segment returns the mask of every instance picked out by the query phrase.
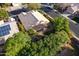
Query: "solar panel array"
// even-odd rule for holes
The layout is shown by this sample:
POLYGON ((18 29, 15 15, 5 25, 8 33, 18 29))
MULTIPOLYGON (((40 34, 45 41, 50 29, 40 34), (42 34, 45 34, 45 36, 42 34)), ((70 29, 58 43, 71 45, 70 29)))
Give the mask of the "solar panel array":
POLYGON ((0 36, 4 36, 9 34, 10 32, 9 31, 11 30, 10 25, 6 25, 1 27, 0 28, 0 36))

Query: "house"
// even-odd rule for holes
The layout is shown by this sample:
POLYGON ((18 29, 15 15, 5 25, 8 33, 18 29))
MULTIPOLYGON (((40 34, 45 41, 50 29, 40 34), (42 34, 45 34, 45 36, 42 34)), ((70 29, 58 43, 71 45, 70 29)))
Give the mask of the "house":
POLYGON ((79 8, 76 6, 70 6, 72 7, 68 7, 66 11, 67 12, 71 14, 72 14, 77 11, 79 10, 79 8))
POLYGON ((70 5, 65 12, 72 14, 77 11, 79 10, 79 3, 74 4, 76 3, 71 3, 70 5))
POLYGON ((77 6, 78 10, 79 8, 79 3, 71 3, 71 6, 77 6))
POLYGON ((71 18, 69 19, 74 19, 72 18, 77 17, 79 18, 79 11, 77 11, 67 17, 71 18))
POLYGON ((7 9, 9 10, 7 10, 11 16, 15 16, 21 13, 21 12, 25 12, 28 11, 27 6, 26 8, 27 5, 26 4, 24 5, 20 3, 12 3, 12 6, 7 9))
POLYGON ((18 32, 19 32, 16 22, 16 21, 11 18, 13 20, 6 22, 2 21, 4 20, 0 21, 0 44, 6 43, 4 42, 10 37, 12 37, 12 35, 18 32))
POLYGON ((26 13, 24 12, 22 12, 22 13, 18 15, 18 17, 23 25, 24 25, 25 29, 28 30, 31 28, 36 26, 40 24, 44 24, 44 25, 49 23, 49 20, 44 17, 40 12, 36 11, 30 11, 26 13))

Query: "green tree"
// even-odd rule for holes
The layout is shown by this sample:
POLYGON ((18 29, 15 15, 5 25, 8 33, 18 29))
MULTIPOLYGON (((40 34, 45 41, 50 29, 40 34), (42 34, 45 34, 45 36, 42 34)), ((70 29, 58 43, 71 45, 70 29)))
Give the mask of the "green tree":
POLYGON ((61 45, 66 43, 69 39, 68 35, 65 31, 61 31, 59 32, 53 33, 48 36, 45 37, 45 38, 38 41, 34 42, 31 41, 31 42, 29 50, 27 47, 23 48, 21 52, 18 54, 23 55, 30 56, 28 55, 36 56, 34 55, 42 56, 55 55, 57 55, 58 51, 62 50, 61 49, 61 45))
POLYGON ((53 28, 55 32, 63 30, 67 32, 67 34, 70 30, 69 27, 69 23, 68 19, 66 19, 62 17, 58 17, 54 19, 53 24, 53 28))
POLYGON ((27 33, 25 34, 22 32, 20 32, 16 34, 12 37, 7 40, 5 44, 5 48, 4 48, 6 52, 5 55, 8 56, 13 56, 17 55, 22 48, 25 47, 26 44, 26 42, 29 47, 28 43, 29 45, 30 38, 27 33))
POLYGON ((9 16, 8 12, 6 10, 2 9, 0 9, 0 20, 6 20, 9 16))
POLYGON ((41 4, 37 3, 28 3, 27 5, 30 10, 36 10, 40 8, 41 6, 41 4))
POLYGON ((54 19, 54 21, 53 26, 54 24, 53 28, 54 26, 54 31, 61 31, 63 28, 63 22, 64 22, 63 18, 58 18, 60 17, 54 19))

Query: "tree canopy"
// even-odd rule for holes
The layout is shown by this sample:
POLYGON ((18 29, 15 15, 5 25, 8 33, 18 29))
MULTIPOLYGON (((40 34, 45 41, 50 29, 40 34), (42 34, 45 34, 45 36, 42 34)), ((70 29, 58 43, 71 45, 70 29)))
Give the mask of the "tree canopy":
POLYGON ((70 30, 69 27, 69 23, 68 19, 61 17, 57 17, 59 18, 55 18, 53 22, 53 27, 55 32, 63 30, 67 32, 67 34, 70 30))
MULTIPOLYGON (((26 45, 26 43, 28 43, 30 41, 30 38, 27 33, 25 35, 23 32, 20 32, 14 35, 15 35, 7 40, 5 44, 5 51, 6 51, 5 55, 9 56, 10 55, 11 56, 17 55, 19 51, 26 45)), ((29 45, 27 44, 27 45, 29 45)))
POLYGON ((9 16, 8 12, 6 10, 2 9, 0 9, 0 20, 4 20, 8 18, 9 16))
POLYGON ((19 55, 23 55, 24 57, 24 55, 29 56, 29 55, 33 56, 37 56, 35 55, 40 56, 46 56, 51 55, 49 56, 54 55, 55 55, 59 52, 57 51, 60 51, 61 47, 61 45, 67 42, 69 38, 66 32, 65 31, 61 31, 59 32, 58 32, 54 34, 50 34, 50 35, 45 37, 45 38, 40 40, 36 42, 32 42, 32 40, 30 44, 29 43, 30 47, 29 48, 25 47, 19 52, 19 55))

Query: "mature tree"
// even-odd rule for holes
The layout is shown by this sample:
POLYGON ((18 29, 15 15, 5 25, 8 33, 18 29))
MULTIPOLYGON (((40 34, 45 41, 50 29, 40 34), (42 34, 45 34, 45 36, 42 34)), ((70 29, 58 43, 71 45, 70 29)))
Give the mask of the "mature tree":
POLYGON ((26 47, 21 50, 23 51, 20 51, 19 55, 26 55, 26 56, 30 55, 35 56, 35 55, 42 56, 52 55, 56 55, 58 52, 59 50, 60 52, 61 46, 62 44, 66 43, 69 39, 69 38, 66 32, 64 31, 59 31, 61 32, 57 32, 53 34, 49 34, 51 35, 45 37, 45 38, 38 41, 34 42, 31 41, 30 47, 28 48, 26 47))
POLYGON ((34 10, 36 10, 40 8, 41 6, 41 4, 37 3, 28 3, 27 5, 29 9, 34 10))
POLYGON ((20 32, 16 34, 15 35, 7 40, 5 44, 5 51, 6 51, 5 55, 8 56, 12 56, 17 55, 22 48, 26 46, 26 43, 28 47, 30 45, 28 45, 30 42, 29 43, 30 39, 30 38, 27 33, 25 34, 22 32, 20 32))
POLYGON ((2 9, 0 9, 0 20, 6 20, 9 16, 8 12, 6 10, 2 9))
POLYGON ((57 17, 59 18, 55 18, 54 21, 53 26, 54 24, 54 30, 56 31, 60 31, 64 28, 63 23, 64 22, 63 18, 57 17))
POLYGON ((64 17, 57 17, 56 19, 55 17, 53 24, 53 28, 55 32, 63 30, 67 32, 68 34, 69 30, 69 23, 68 19, 62 18, 64 17))

